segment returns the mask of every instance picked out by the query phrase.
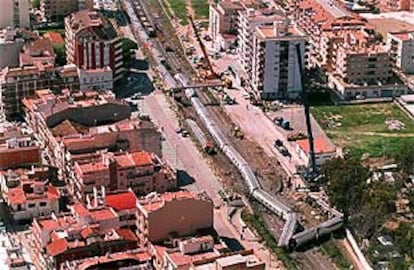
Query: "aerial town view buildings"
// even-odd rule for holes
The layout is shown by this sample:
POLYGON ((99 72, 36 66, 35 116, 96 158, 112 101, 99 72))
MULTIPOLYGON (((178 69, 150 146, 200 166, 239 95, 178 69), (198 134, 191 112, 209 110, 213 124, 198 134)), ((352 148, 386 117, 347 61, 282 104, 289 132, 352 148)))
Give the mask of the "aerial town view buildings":
POLYGON ((367 1, 309 0, 155 0, 2 0, 0 8, 0 269, 30 269, 85 270, 112 269, 227 270, 304 269, 414 269, 414 48, 414 4, 406 0, 367 1))

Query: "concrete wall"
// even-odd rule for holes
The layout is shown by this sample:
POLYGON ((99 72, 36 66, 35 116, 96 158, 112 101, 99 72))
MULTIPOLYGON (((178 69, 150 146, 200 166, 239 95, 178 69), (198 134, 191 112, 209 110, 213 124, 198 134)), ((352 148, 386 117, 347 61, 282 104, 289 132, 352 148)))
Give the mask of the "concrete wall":
POLYGON ((191 199, 180 199, 178 200, 172 200, 171 202, 167 202, 164 207, 149 214, 148 223, 148 237, 150 241, 158 242, 169 238, 170 234, 174 232, 181 236, 190 235, 195 233, 200 229, 209 228, 213 227, 213 204, 211 201, 207 201, 191 199))
MULTIPOLYGON (((18 39, 13 42, 4 43, 0 43, 0 69, 2 69, 6 67, 18 67, 19 65, 19 54, 22 48, 23 48, 24 40, 20 39, 18 39)), ((0 13, 0 20, 2 15, 0 13)))

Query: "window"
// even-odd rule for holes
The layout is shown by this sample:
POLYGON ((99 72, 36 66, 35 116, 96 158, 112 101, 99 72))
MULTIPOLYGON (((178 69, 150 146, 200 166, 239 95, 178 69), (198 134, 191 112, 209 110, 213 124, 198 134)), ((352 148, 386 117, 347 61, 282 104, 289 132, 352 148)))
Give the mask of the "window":
POLYGON ((28 208, 34 208, 35 206, 35 204, 33 203, 29 204, 28 203, 28 208))
POLYGON ((47 202, 40 202, 40 207, 44 207, 47 206, 47 202))

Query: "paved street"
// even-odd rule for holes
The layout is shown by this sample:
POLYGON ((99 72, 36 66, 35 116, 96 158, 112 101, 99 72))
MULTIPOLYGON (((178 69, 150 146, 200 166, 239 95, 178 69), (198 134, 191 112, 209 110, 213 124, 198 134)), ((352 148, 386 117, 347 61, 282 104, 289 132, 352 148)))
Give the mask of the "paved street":
MULTIPOLYGON (((142 104, 140 104, 140 111, 150 114, 154 122, 163 129, 165 139, 164 144, 164 158, 173 166, 177 169, 185 171, 196 181, 192 184, 186 185, 185 188, 195 191, 205 191, 212 199, 216 208, 214 212, 214 225, 217 232, 220 236, 229 239, 236 239, 247 249, 254 249, 263 260, 269 262, 269 252, 262 245, 255 241, 254 235, 250 232, 246 232, 244 236, 248 236, 246 240, 240 240, 241 226, 236 224, 237 229, 231 224, 227 218, 227 208, 223 203, 218 193, 219 190, 223 189, 221 183, 200 153, 189 137, 185 138, 175 132, 179 125, 175 112, 171 108, 165 96, 160 91, 156 91, 144 99, 142 104)), ((272 265, 277 265, 275 258, 272 265)), ((281 269, 272 267, 267 269, 281 269)))

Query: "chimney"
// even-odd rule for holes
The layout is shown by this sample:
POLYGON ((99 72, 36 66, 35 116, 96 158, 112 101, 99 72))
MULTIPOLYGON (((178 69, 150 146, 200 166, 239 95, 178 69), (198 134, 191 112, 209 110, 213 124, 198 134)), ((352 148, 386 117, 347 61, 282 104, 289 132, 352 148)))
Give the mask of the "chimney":
POLYGON ((86 197, 87 204, 87 208, 91 208, 90 194, 87 194, 86 197))

